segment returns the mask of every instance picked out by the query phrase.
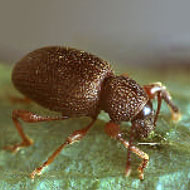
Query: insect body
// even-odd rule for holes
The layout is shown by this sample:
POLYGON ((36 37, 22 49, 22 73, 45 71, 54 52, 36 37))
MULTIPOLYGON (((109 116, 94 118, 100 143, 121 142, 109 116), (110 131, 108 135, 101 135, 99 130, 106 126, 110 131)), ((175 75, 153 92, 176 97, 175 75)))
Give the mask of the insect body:
POLYGON ((27 55, 16 64, 13 70, 12 76, 12 80, 16 88, 26 97, 34 101, 44 107, 54 111, 60 112, 62 116, 54 117, 44 117, 25 110, 14 110, 12 114, 13 121, 22 139, 21 143, 11 146, 5 148, 16 152, 21 148, 29 146, 33 143, 31 139, 24 134, 19 119, 28 122, 36 122, 58 120, 62 120, 73 117, 86 116, 93 118, 91 122, 87 127, 73 132, 59 148, 49 157, 47 161, 33 171, 30 175, 32 179, 36 175, 40 175, 41 171, 50 164, 65 146, 78 141, 82 139, 93 125, 100 111, 104 110, 110 115, 110 121, 106 124, 105 129, 106 134, 115 139, 120 141, 128 150, 127 162, 125 174, 128 176, 130 173, 130 151, 134 152, 143 160, 138 169, 140 179, 144 179, 144 169, 147 165, 150 157, 132 144, 134 137, 147 137, 155 128, 156 121, 160 110, 162 100, 165 100, 171 109, 173 116, 179 116, 178 108, 172 103, 171 98, 165 87, 160 83, 155 83, 150 85, 146 85, 142 87, 132 79, 126 76, 116 76, 108 63, 100 58, 86 52, 70 48, 54 46, 55 47, 47 47, 35 50, 27 55), (129 142, 122 138, 119 124, 123 121, 131 121, 132 126, 129 142), (151 100, 157 97, 158 105, 156 113, 153 109, 151 100))

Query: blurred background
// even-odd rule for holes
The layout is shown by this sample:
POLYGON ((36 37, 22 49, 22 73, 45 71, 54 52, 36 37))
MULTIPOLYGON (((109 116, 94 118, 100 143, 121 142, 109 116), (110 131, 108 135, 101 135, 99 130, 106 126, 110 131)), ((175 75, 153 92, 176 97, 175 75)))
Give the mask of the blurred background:
POLYGON ((40 47, 50 45, 62 45, 74 47, 80 49, 86 50, 99 56, 115 64, 163 64, 171 64, 176 65, 180 64, 189 65, 190 55, 190 26, 189 22, 190 16, 190 0, 143 0, 139 1, 131 0, 61 0, 31 0, 19 0, 15 1, 9 0, 0 0, 0 62, 5 63, 14 63, 28 52, 40 47))

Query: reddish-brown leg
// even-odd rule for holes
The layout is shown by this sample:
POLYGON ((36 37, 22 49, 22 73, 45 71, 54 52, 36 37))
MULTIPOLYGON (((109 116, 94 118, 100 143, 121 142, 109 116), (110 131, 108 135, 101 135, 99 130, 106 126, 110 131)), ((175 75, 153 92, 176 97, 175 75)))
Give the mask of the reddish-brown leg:
POLYGON ((131 127, 130 138, 128 144, 129 142, 127 154, 126 170, 126 176, 129 176, 131 172, 131 150, 132 144, 134 140, 134 135, 135 131, 133 125, 131 127))
POLYGON ((13 96, 9 95, 8 97, 10 101, 14 104, 18 103, 27 104, 31 103, 32 101, 32 100, 26 97, 21 97, 13 96))
MULTIPOLYGON (((131 151, 136 154, 143 160, 141 164, 138 169, 139 173, 139 177, 141 181, 142 180, 144 179, 144 170, 146 167, 149 161, 149 157, 148 154, 145 153, 133 145, 129 143, 129 142, 122 138, 120 129, 119 125, 116 124, 112 122, 110 122, 106 124, 105 129, 106 135, 107 133, 110 137, 120 141, 126 148, 129 148, 130 145, 130 151, 131 151)), ((129 176, 130 174, 131 169, 130 168, 130 161, 127 160, 127 163, 125 172, 126 176, 129 176)))
POLYGON ((72 144, 81 140, 86 134, 92 126, 95 123, 96 119, 93 119, 91 123, 86 127, 80 130, 74 131, 71 135, 67 137, 66 141, 60 146, 56 149, 54 153, 49 157, 47 161, 43 163, 40 167, 36 168, 30 175, 31 178, 34 179, 35 175, 40 175, 43 170, 54 161, 55 158, 62 150, 66 146, 70 144, 72 144))
POLYGON ((14 110, 12 113, 12 119, 19 134, 22 139, 22 142, 11 146, 7 146, 3 148, 9 150, 16 152, 20 149, 31 145, 33 144, 32 138, 31 140, 24 132, 20 123, 18 119, 20 119, 19 118, 25 122, 29 122, 30 123, 46 121, 61 120, 66 119, 69 117, 59 116, 53 117, 45 116, 41 116, 25 110, 14 110))
POLYGON ((158 103, 157 111, 156 113, 155 120, 155 124, 158 117, 158 115, 160 111, 161 103, 162 99, 166 102, 170 109, 172 114, 172 120, 176 121, 176 122, 180 120, 181 116, 181 115, 177 106, 175 106, 173 102, 170 94, 166 87, 159 82, 148 85, 145 85, 144 88, 150 99, 153 99, 157 97, 158 103))

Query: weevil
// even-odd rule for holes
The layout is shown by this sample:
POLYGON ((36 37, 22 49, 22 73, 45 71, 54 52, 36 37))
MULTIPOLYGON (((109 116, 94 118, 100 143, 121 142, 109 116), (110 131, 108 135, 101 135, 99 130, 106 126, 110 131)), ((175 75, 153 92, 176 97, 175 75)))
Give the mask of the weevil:
POLYGON ((166 87, 159 82, 147 85, 141 86, 134 80, 126 75, 116 75, 108 62, 98 57, 87 52, 71 48, 55 46, 45 47, 33 51, 29 53, 18 62, 14 67, 12 74, 12 81, 17 90, 21 92, 25 97, 48 109, 61 113, 60 116, 43 116, 24 110, 13 110, 12 115, 13 122, 23 142, 4 148, 16 152, 22 148, 30 146, 34 142, 24 132, 19 120, 26 122, 33 123, 45 121, 64 120, 69 118, 85 116, 90 117, 92 120, 85 128, 75 131, 67 137, 64 143, 59 146, 47 160, 39 167, 35 169, 29 176, 33 178, 41 173, 48 165, 52 163, 57 155, 68 145, 79 141, 84 137, 94 124, 101 110, 103 110, 108 113, 110 120, 105 126, 105 133, 112 138, 119 141, 128 149, 125 175, 129 177, 131 170, 131 158, 130 153, 133 152, 143 160, 138 168, 139 177, 142 181, 144 178, 144 171, 149 161, 149 156, 133 144, 134 138, 146 138, 151 132, 155 130, 156 124, 161 107, 162 99, 166 102, 170 109, 174 120, 178 119, 180 115, 178 107, 173 104, 171 97, 166 87), (131 127, 129 141, 125 140, 122 136, 122 131, 119 124, 124 121, 131 121, 131 127), (157 100, 157 109, 153 110, 152 102, 153 98, 157 100))

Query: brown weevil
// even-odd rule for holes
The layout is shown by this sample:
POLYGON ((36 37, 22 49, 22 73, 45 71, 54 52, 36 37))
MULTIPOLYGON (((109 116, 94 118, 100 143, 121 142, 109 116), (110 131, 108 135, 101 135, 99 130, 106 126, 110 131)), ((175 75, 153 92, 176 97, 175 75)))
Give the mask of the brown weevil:
POLYGON ((83 138, 95 122, 100 111, 103 110, 109 114, 110 120, 105 126, 105 133, 111 137, 121 142, 128 150, 126 168, 125 173, 127 177, 130 173, 130 163, 131 159, 130 154, 131 151, 139 156, 143 160, 138 169, 140 180, 144 179, 144 171, 149 161, 149 156, 138 148, 132 144, 135 137, 145 138, 155 129, 156 123, 160 110, 162 99, 166 102, 170 109, 174 120, 178 119, 180 115, 178 108, 172 103, 170 95, 165 86, 160 83, 155 83, 148 85, 141 86, 128 76, 124 75, 119 76, 115 75, 108 63, 100 58, 81 50, 70 48, 55 46, 38 49, 30 53, 20 60, 15 66, 12 73, 12 81, 15 87, 27 98, 48 109, 61 113, 61 116, 50 117, 50 116, 45 117, 25 110, 13 110, 12 115, 12 119, 18 132, 22 139, 22 142, 12 146, 8 146, 4 148, 15 152, 22 148, 32 145, 33 141, 25 134, 19 121, 19 118, 25 122, 37 122, 58 120, 62 120, 74 117, 87 116, 92 118, 91 123, 83 129, 75 131, 68 137, 62 145, 58 147, 52 155, 39 167, 34 170, 30 175, 31 178, 41 174, 42 170, 50 164, 66 145, 75 143, 83 138), (131 132, 129 142, 122 137, 122 132, 119 126, 122 121, 131 121, 131 132), (158 105, 156 111, 154 111, 151 100, 157 98, 158 105))

